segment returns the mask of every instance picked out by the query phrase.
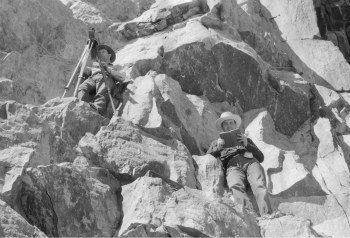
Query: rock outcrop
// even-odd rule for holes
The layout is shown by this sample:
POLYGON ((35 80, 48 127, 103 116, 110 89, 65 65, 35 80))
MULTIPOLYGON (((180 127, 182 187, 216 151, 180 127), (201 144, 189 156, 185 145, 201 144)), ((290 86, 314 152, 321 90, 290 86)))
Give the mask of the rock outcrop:
POLYGON ((52 164, 63 162, 72 162, 77 154, 75 148, 79 140, 87 132, 96 133, 102 125, 106 125, 109 121, 95 112, 85 103, 73 98, 65 99, 54 99, 40 106, 25 105, 12 101, 1 102, 0 147, 1 152, 0 161, 1 180, 0 187, 0 198, 13 205, 21 184, 21 179, 26 168, 52 164))
POLYGON ((183 236, 208 237, 291 237, 350 236, 349 208, 350 180, 350 108, 349 85, 348 1, 337 1, 235 0, 137 0, 133 1, 63 0, 4 1, 0 6, 0 98, 0 211, 0 236, 8 237, 19 236, 87 236, 178 237, 183 236), (273 209, 281 211, 270 217, 259 218, 254 198, 248 187, 248 193, 255 209, 247 209, 238 203, 227 188, 224 169, 219 159, 205 154, 211 142, 219 137, 215 122, 223 111, 230 111, 242 116, 241 130, 257 145, 264 155, 263 166, 273 209), (118 107, 116 113, 107 118, 100 115, 86 103, 71 97, 75 81, 65 98, 60 98, 86 43, 88 30, 95 27, 98 43, 110 45, 117 52, 113 68, 124 73, 130 82, 116 99, 118 107))
POLYGON ((107 170, 101 168, 78 166, 67 163, 60 164, 27 169, 22 180, 23 184, 20 194, 20 202, 22 210, 30 223, 38 227, 49 236, 105 236, 109 237, 113 235, 120 225, 123 213, 120 206, 122 198, 120 194, 121 188, 119 181, 112 176, 107 170))
POLYGON ((93 165, 99 166, 107 169, 115 174, 124 175, 125 179, 130 181, 146 174, 150 170, 181 184, 192 188, 196 188, 196 179, 194 175, 194 167, 190 153, 184 145, 179 141, 174 139, 167 141, 158 141, 150 135, 140 130, 129 122, 126 122, 121 119, 113 118, 108 126, 103 128, 95 135, 89 133, 80 140, 79 144, 79 148, 84 156, 89 159, 93 165))
POLYGON ((119 236, 131 236, 135 237, 148 236, 173 236, 177 237, 181 236, 208 237, 234 237, 238 236, 251 237, 259 236, 259 229, 255 221, 254 216, 239 208, 232 206, 232 200, 215 196, 214 194, 188 188, 182 189, 176 191, 160 179, 143 177, 128 185, 124 186, 123 191, 124 203, 124 222, 120 230, 119 236), (139 209, 145 207, 147 209, 139 209))
POLYGON ((3 201, 1 199, 0 201, 0 209, 2 216, 1 214, 0 221, 0 236, 3 237, 47 237, 45 234, 36 227, 31 225, 19 214, 3 201))
POLYGON ((73 14, 59 1, 54 0, 29 2, 20 0, 3 2, 0 9, 1 27, 1 55, 0 73, 2 78, 6 78, 12 80, 13 86, 12 98, 18 102, 22 103, 41 104, 52 98, 62 95, 65 85, 68 81, 76 60, 80 55, 86 43, 87 34, 83 23, 78 21, 73 18, 73 14))
POLYGON ((313 229, 318 233, 327 236, 333 236, 337 237, 342 236, 347 236, 349 233, 349 218, 348 220, 349 208, 348 204, 349 202, 349 195, 345 193, 341 194, 338 194, 322 196, 309 196, 305 197, 301 196, 297 197, 293 197, 285 199, 276 199, 273 205, 279 208, 282 212, 293 214, 301 218, 311 221, 313 229))

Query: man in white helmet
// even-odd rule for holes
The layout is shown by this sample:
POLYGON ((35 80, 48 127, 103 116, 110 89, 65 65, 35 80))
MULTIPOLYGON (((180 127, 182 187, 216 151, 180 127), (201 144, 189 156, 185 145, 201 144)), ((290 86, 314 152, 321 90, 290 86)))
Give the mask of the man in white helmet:
MULTIPOLYGON (((251 204, 246 192, 247 184, 249 183, 255 197, 259 210, 261 216, 269 214, 272 212, 267 189, 265 175, 262 167, 260 164, 264 159, 264 155, 253 142, 253 141, 243 134, 241 132, 238 136, 239 145, 232 147, 224 148, 225 142, 224 140, 220 138, 212 142, 206 154, 210 154, 218 158, 222 161, 224 170, 226 171, 226 178, 227 184, 235 200, 251 208, 251 204)), ((219 132, 228 132, 240 128, 241 122, 241 117, 230 112, 224 112, 216 122, 216 127, 219 132)))

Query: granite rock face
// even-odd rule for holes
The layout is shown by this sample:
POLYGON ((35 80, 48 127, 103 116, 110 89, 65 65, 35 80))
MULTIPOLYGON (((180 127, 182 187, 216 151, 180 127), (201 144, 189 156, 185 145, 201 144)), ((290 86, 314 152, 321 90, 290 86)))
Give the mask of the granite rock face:
POLYGON ((330 41, 320 40, 320 29, 318 25, 317 13, 320 1, 295 1, 291 2, 287 1, 262 0, 260 4, 270 12, 274 22, 277 26, 281 33, 282 38, 287 42, 290 48, 301 61, 294 57, 293 62, 294 67, 305 74, 317 79, 317 74, 327 81, 330 85, 336 89, 344 89, 348 90, 350 87, 349 82, 346 78, 350 71, 350 66, 337 46, 330 41))
POLYGON ((239 103, 244 112, 266 106, 276 122, 277 129, 290 137, 310 115, 309 101, 310 97, 307 82, 298 74, 289 74, 273 70, 268 70, 268 66, 255 51, 246 44, 241 42, 237 42, 239 36, 231 40, 223 37, 219 32, 203 26, 199 18, 194 18, 169 32, 165 32, 145 38, 140 38, 126 46, 117 53, 118 65, 123 66, 134 64, 133 75, 138 76, 143 76, 150 70, 154 70, 159 73, 164 73, 179 82, 182 89, 185 93, 207 98, 211 102, 218 102, 227 101, 233 103, 239 103), (158 53, 159 49, 163 49, 162 57, 158 53), (294 121, 290 120, 290 114, 294 115, 294 121), (193 33, 188 38, 189 32, 193 33), (288 126, 284 123, 289 121, 288 126), (142 55, 140 58, 135 55, 142 55))
POLYGON ((74 19, 72 13, 59 1, 54 0, 44 1, 31 1, 16 0, 2 2, 0 9, 1 27, 1 54, 0 73, 2 77, 12 80, 13 87, 12 94, 13 99, 21 103, 41 104, 52 98, 62 95, 65 85, 68 81, 76 61, 80 56, 86 43, 87 34, 84 29, 84 24, 74 19))
POLYGON ((175 138, 183 142, 192 154, 198 155, 204 152, 212 141, 218 137, 218 133, 212 123, 222 111, 235 109, 227 103, 222 103, 212 104, 204 97, 188 94, 183 92, 179 83, 173 79, 163 74, 158 74, 154 71, 150 71, 146 76, 138 76, 125 94, 124 103, 121 109, 122 110, 121 117, 126 120, 131 121, 142 128, 149 133, 164 139, 168 139, 175 138))
POLYGON ((38 227, 49 236, 112 236, 118 228, 122 217, 122 211, 120 206, 122 197, 120 196, 121 188, 120 183, 106 170, 101 168, 76 166, 69 163, 60 164, 27 169, 23 180, 23 184, 20 194, 20 201, 22 210, 30 222, 38 227))
POLYGON ((45 234, 36 227, 30 224, 19 214, 3 201, 0 200, 0 209, 2 216, 1 214, 0 223, 0 236, 3 237, 47 237, 45 234))
POLYGON ((261 227, 261 231, 262 237, 321 237, 321 235, 316 232, 311 226, 311 222, 305 219, 288 215, 289 216, 284 216, 280 218, 275 219, 271 221, 267 220, 260 221, 259 224, 261 227))
POLYGON ((26 168, 58 163, 66 161, 72 162, 78 153, 74 150, 81 137, 87 132, 96 133, 102 125, 108 124, 108 120, 95 112, 85 102, 79 102, 73 98, 62 99, 54 99, 41 106, 25 105, 12 101, 1 102, 0 145, 1 154, 0 159, 0 195, 3 200, 15 206, 15 200, 21 185, 21 179, 26 168))
POLYGON ((348 213, 349 215, 349 194, 338 194, 322 196, 293 197, 285 199, 281 199, 281 198, 274 200, 273 205, 277 207, 282 211, 286 213, 291 213, 298 217, 311 221, 313 229, 318 233, 324 236, 334 236, 338 237, 342 236, 345 237, 350 235, 348 213))
POLYGON ((74 18, 78 19, 82 21, 98 27, 99 25, 110 24, 113 22, 121 21, 121 22, 133 19, 139 15, 144 11, 149 9, 151 5, 156 1, 152 0, 145 0, 127 1, 123 0, 113 1, 112 0, 108 1, 92 0, 94 1, 78 0, 59 0, 64 4, 72 11, 74 18))
POLYGON ((317 22, 319 27, 321 37, 324 39, 331 40, 334 45, 338 46, 341 51, 349 63, 349 42, 350 36, 349 32, 350 30, 348 26, 349 20, 349 16, 350 6, 348 2, 341 1, 337 2, 322 1, 318 1, 316 5, 317 22))
POLYGON ((222 196, 224 194, 225 190, 225 175, 222 166, 221 162, 216 158, 208 154, 209 155, 201 156, 193 156, 194 159, 198 167, 196 170, 196 175, 199 182, 200 186, 199 188, 204 191, 211 192, 222 196))
POLYGON ((174 181, 192 188, 196 188, 196 179, 194 175, 194 167, 190 153, 184 145, 179 141, 175 139, 165 140, 158 140, 149 134, 144 132, 131 123, 119 118, 114 117, 108 126, 104 127, 95 135, 88 133, 80 140, 79 147, 83 155, 90 160, 92 164, 105 168, 111 171, 115 174, 120 174, 125 177, 126 181, 130 181, 146 174, 149 169, 161 175, 174 181))
POLYGON ((239 209, 239 207, 232 207, 232 200, 221 198, 210 193, 206 193, 198 190, 187 188, 176 191, 160 179, 143 177, 138 179, 134 183, 124 186, 123 191, 123 196, 126 202, 124 204, 124 221, 120 230, 119 236, 152 236, 156 235, 163 236, 204 236, 217 237, 240 236, 254 237, 259 235, 259 229, 256 223, 253 215, 239 209), (146 209, 139 209, 146 206, 146 209))
POLYGON ((256 143, 265 156, 265 160, 262 164, 264 168, 268 182, 268 187, 271 194, 283 197, 313 195, 320 195, 344 193, 349 193, 349 170, 347 165, 348 157, 344 154, 342 148, 347 145, 341 142, 337 137, 332 135, 329 119, 321 118, 312 124, 306 124, 296 133, 290 139, 281 134, 276 132, 271 118, 266 111, 253 111, 246 115, 248 118, 254 118, 247 127, 246 132, 256 143))
MULTIPOLYGON (((237 1, 225 0, 105 0, 15 0, 3 2, 0 7, 0 92, 0 209, 5 215, 0 218, 0 236, 122 236, 145 237, 153 236, 267 237, 276 236, 287 237, 350 236, 349 214, 350 162, 350 116, 348 47, 346 43, 348 1, 264 0, 237 1), (219 159, 205 154, 211 142, 219 137, 215 122, 223 111, 230 111, 242 116, 241 130, 263 151, 265 159, 262 163, 273 208, 282 211, 269 218, 258 218, 255 210, 246 209, 233 198, 227 187, 223 168, 219 159), (91 27, 96 29, 96 37, 100 44, 109 44, 117 53, 112 67, 125 75, 130 84, 119 84, 121 90, 112 96, 120 103, 115 114, 107 118, 98 114, 86 103, 73 98, 60 98, 84 47, 91 27)), ((75 81, 66 95, 71 97, 75 81)), ((254 196, 247 190, 254 206, 254 196)))

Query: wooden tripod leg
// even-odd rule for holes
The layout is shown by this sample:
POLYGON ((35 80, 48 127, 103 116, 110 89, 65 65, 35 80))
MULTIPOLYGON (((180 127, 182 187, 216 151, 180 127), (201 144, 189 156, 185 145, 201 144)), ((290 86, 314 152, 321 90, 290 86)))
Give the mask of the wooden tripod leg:
POLYGON ((74 93, 74 97, 77 97, 78 89, 81 83, 81 82, 86 64, 92 48, 93 46, 93 44, 91 43, 89 48, 86 54, 84 60, 83 58, 82 66, 80 70, 80 73, 79 73, 77 85, 76 85, 74 93))
POLYGON ((89 47, 89 45, 86 45, 80 58, 75 68, 67 85, 66 84, 65 90, 62 96, 62 99, 68 91, 73 81, 75 75, 84 58, 89 47))

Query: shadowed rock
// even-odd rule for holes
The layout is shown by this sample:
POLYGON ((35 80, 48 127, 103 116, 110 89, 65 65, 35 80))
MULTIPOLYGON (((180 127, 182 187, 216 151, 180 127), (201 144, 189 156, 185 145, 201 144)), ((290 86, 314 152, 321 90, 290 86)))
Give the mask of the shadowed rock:
POLYGON ((29 221, 37 226, 49 236, 105 236, 109 237, 113 235, 117 229, 122 216, 121 203, 121 187, 119 182, 105 169, 93 167, 81 167, 75 166, 69 163, 56 164, 58 165, 42 166, 37 168, 28 169, 24 178, 20 198, 22 209, 29 221))
POLYGON ((0 219, 0 236, 3 237, 47 237, 44 233, 37 228, 37 227, 30 224, 18 213, 14 210, 7 204, 1 200, 0 201, 0 210, 1 214, 0 219))

